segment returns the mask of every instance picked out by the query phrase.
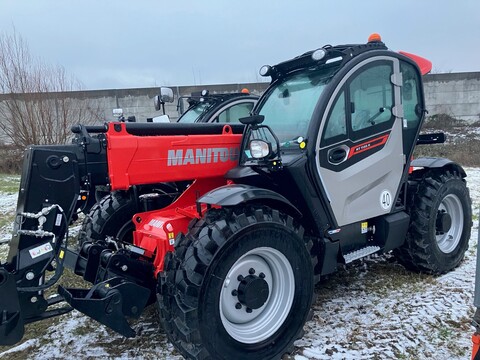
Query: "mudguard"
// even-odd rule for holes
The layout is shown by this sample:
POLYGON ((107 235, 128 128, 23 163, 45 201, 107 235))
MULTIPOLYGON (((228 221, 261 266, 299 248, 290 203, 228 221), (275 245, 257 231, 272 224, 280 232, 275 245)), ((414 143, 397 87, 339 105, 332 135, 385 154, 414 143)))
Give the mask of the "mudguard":
POLYGON ((424 157, 415 159, 411 162, 410 166, 416 168, 428 168, 432 169, 448 167, 460 173, 462 177, 466 177, 466 173, 462 166, 455 162, 446 158, 424 157))
POLYGON ((263 203, 276 203, 285 206, 288 211, 297 217, 301 217, 302 215, 300 211, 288 200, 280 194, 271 190, 242 184, 234 184, 230 185, 226 185, 215 189, 205 194, 197 200, 197 203, 201 203, 211 205, 216 205, 224 207, 227 206, 233 206, 254 201, 257 201, 263 203))

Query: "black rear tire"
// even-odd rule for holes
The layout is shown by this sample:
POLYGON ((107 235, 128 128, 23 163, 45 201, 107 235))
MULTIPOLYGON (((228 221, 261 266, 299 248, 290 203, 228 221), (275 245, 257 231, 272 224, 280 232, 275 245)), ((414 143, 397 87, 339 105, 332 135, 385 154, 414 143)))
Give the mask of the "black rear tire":
POLYGON ((436 274, 440 274, 450 271, 460 264, 468 247, 472 222, 471 203, 468 189, 465 182, 458 174, 447 171, 433 170, 428 173, 418 182, 410 199, 409 210, 411 220, 409 230, 404 244, 401 248, 394 250, 394 255, 405 267, 412 270, 436 274), (443 225, 451 222, 451 226, 443 225))
POLYGON ((302 227, 295 223, 291 217, 271 208, 246 206, 234 212, 224 209, 210 209, 202 220, 193 220, 187 234, 178 236, 174 253, 167 254, 165 268, 166 276, 160 279, 158 300, 162 323, 169 339, 187 359, 277 359, 293 349, 293 343, 303 332, 303 326, 309 315, 313 296, 314 270, 316 259, 309 254, 313 242, 304 240, 302 227))

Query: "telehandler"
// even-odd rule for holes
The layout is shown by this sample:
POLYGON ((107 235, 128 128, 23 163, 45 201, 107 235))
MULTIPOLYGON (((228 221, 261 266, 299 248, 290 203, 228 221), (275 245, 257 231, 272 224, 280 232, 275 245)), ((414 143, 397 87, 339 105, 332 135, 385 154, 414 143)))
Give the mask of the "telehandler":
MULTIPOLYGON (((136 334, 126 319, 138 317, 146 306, 156 301, 166 336, 187 359, 278 359, 291 350, 311 314, 314 286, 321 276, 335 271, 338 264, 347 264, 367 255, 393 252, 400 263, 415 271, 439 274, 452 270, 461 262, 468 245, 472 221, 471 203, 462 166, 445 158, 411 158, 415 145, 444 142, 444 134, 419 135, 426 111, 421 76, 431 70, 431 62, 416 55, 389 50, 377 35, 365 43, 322 47, 273 66, 263 66, 259 74, 271 77, 271 83, 249 116, 241 119, 241 124, 201 123, 109 123, 104 126, 74 126, 75 141, 70 145, 30 146, 25 153, 15 223, 7 262, 0 266, 0 344, 14 344, 22 339, 25 324, 68 312, 73 308, 129 338, 136 334), (138 207, 130 218, 134 226, 129 237, 98 233, 95 238, 85 236, 77 248, 67 247, 69 225, 91 188, 103 184, 113 192, 131 192, 138 207), (66 265, 93 285, 86 289, 58 287, 58 296, 45 298, 45 290, 55 285, 66 265), (159 183, 147 193, 137 193, 138 187, 159 183), (66 301, 67 306, 51 306, 66 301)), ((123 207, 111 205, 108 210, 121 213, 123 207)))

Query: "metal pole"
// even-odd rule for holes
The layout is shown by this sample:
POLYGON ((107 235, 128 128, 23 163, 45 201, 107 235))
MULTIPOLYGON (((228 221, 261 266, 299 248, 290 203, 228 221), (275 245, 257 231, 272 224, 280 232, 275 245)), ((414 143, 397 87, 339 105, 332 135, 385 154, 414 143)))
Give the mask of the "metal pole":
POLYGON ((480 308, 480 209, 479 211, 479 229, 478 233, 477 252, 476 272, 475 275, 475 286, 474 299, 474 303, 475 307, 480 308))
POLYGON ((475 276, 475 288, 474 297, 475 313, 472 320, 472 324, 475 328, 475 332, 472 337, 473 346, 472 355, 472 359, 476 360, 480 360, 480 354, 479 350, 480 346, 480 208, 479 210, 479 226, 477 248, 477 258, 475 276))

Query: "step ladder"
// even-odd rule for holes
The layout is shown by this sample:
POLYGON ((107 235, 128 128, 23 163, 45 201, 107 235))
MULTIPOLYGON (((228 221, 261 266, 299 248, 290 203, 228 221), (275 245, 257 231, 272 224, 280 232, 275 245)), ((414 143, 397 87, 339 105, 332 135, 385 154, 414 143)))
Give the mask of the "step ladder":
POLYGON ((345 254, 344 257, 345 263, 347 264, 355 260, 359 259, 377 252, 381 249, 379 246, 368 246, 361 249, 345 254))

